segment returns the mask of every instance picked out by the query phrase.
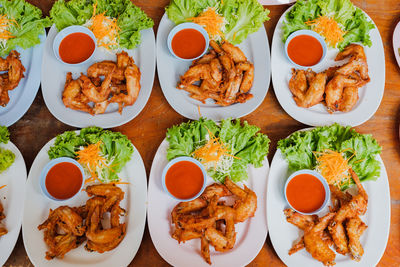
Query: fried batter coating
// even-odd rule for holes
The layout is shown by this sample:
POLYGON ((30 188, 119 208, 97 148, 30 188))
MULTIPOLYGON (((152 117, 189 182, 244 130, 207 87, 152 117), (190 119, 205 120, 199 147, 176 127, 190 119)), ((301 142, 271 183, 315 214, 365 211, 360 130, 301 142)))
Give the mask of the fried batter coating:
POLYGON ((10 99, 8 93, 8 91, 12 90, 17 87, 22 78, 24 78, 25 67, 23 65, 20 59, 20 54, 16 50, 12 50, 9 54, 6 59, 1 58, 0 63, 0 71, 8 71, 5 73, 1 74, 0 85, 0 106, 6 106, 10 99))
POLYGON ((352 259, 356 261, 360 261, 364 253, 364 251, 359 239, 362 234, 366 230, 367 226, 359 217, 356 217, 349 219, 347 223, 346 224, 346 229, 349 241, 349 248, 351 255, 352 259))
MULTIPOLYGON (((0 201, 0 224, 2 220, 5 219, 4 209, 0 201)), ((4 227, 0 227, 0 237, 8 233, 7 229, 4 227)))

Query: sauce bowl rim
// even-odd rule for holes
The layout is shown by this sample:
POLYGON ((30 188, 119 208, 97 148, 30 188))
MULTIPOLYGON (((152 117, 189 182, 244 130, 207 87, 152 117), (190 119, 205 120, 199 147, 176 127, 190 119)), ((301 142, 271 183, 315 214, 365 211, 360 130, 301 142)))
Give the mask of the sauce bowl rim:
POLYGON ((180 24, 179 24, 172 28, 168 35, 167 40, 167 45, 170 52, 174 57, 180 60, 185 61, 192 61, 200 58, 208 51, 210 39, 208 34, 206 30, 201 26, 198 24, 191 22, 185 22, 180 24), (205 47, 203 52, 198 56, 194 58, 188 59, 182 58, 176 55, 173 50, 172 47, 172 40, 175 35, 179 32, 185 29, 193 29, 199 31, 203 36, 205 40, 205 47))
POLYGON ((58 61, 68 66, 78 66, 86 63, 90 61, 93 57, 97 50, 97 40, 94 34, 91 30, 86 27, 79 25, 73 25, 65 28, 58 32, 55 37, 53 41, 53 52, 58 61), (81 62, 77 63, 70 63, 64 62, 61 58, 59 54, 59 48, 61 43, 64 38, 73 33, 83 33, 88 35, 93 41, 95 45, 94 49, 91 55, 85 60, 81 62))
POLYGON ((319 173, 313 170, 307 169, 304 169, 296 171, 289 176, 285 183, 284 190, 284 195, 286 203, 290 206, 290 208, 299 213, 305 215, 312 215, 317 214, 323 210, 328 204, 330 200, 330 189, 328 183, 323 176, 319 173), (287 187, 289 183, 292 179, 301 174, 309 174, 313 176, 319 180, 322 184, 324 188, 325 192, 325 199, 323 203, 317 210, 310 212, 302 212, 294 208, 290 203, 287 198, 287 187))
POLYGON ((67 157, 60 157, 51 160, 44 166, 40 174, 39 181, 41 190, 43 195, 44 195, 49 199, 56 202, 61 202, 70 200, 77 196, 82 189, 83 189, 85 182, 85 173, 83 167, 74 159, 67 157), (81 173, 82 177, 82 183, 80 188, 74 195, 69 198, 65 199, 59 199, 52 196, 48 191, 45 183, 47 175, 51 168, 60 163, 64 163, 65 162, 71 163, 73 164, 77 167, 78 167, 81 173))
POLYGON ((162 172, 162 185, 163 189, 169 196, 178 201, 183 202, 187 202, 195 199, 199 197, 204 191, 206 186, 207 174, 205 169, 203 165, 197 160, 191 157, 186 156, 183 156, 175 158, 167 163, 162 172), (201 169, 203 176, 203 183, 202 187, 198 193, 194 196, 190 198, 186 199, 181 199, 171 194, 166 186, 165 179, 166 179, 166 175, 171 166, 172 166, 177 163, 183 161, 187 161, 191 162, 195 164, 201 169))
POLYGON ((323 62, 326 57, 328 48, 326 43, 324 39, 321 35, 314 31, 306 29, 301 29, 303 30, 298 30, 294 32, 289 35, 285 42, 284 48, 285 50, 285 54, 287 58, 290 62, 292 64, 297 68, 302 69, 306 69, 315 67, 321 63, 323 62), (300 35, 307 35, 313 37, 318 40, 322 47, 322 55, 320 59, 316 64, 309 66, 303 66, 296 63, 289 57, 287 49, 289 44, 291 40, 300 35))

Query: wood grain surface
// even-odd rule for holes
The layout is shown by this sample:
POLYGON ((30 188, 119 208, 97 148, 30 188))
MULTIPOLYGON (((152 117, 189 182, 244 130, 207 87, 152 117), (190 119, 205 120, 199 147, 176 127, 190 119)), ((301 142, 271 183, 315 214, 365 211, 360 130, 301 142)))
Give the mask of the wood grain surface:
MULTIPOLYGON (((387 169, 390 184, 391 202, 391 222, 390 235, 386 250, 378 266, 399 266, 400 262, 400 176, 399 172, 400 160, 399 127, 400 95, 400 70, 395 61, 392 44, 392 36, 394 28, 400 18, 400 0, 353 0, 354 4, 363 9, 374 20, 382 36, 385 51, 386 67, 386 79, 384 96, 381 104, 375 115, 367 122, 355 129, 362 133, 371 133, 383 147, 382 157, 387 169)), ((158 79, 156 74, 151 96, 146 106, 138 116, 127 124, 114 129, 127 135, 139 151, 143 158, 147 173, 149 174, 153 158, 159 145, 164 138, 167 129, 173 125, 187 120, 174 111, 163 96, 158 79)), ((64 124, 53 117, 45 105, 41 91, 39 91, 34 102, 28 111, 19 121, 9 128, 11 133, 11 140, 20 150, 24 156, 28 172, 37 153, 48 140, 63 132, 74 128, 64 124)), ((243 119, 258 126, 269 136, 272 141, 271 149, 268 157, 270 161, 275 153, 277 141, 287 136, 291 133, 306 126, 294 120, 282 109, 277 100, 271 85, 266 97, 260 107, 243 119)), ((157 252, 151 240, 147 226, 142 243, 138 252, 130 266, 169 266, 157 252)), ((165 7, 170 0, 135 0, 134 3, 142 8, 155 22, 154 31, 156 32, 165 7)), ((249 266, 280 266, 284 265, 275 252, 268 237, 263 247, 257 256, 249 266)), ((21 233, 16 246, 5 266, 28 266, 32 265, 25 251, 21 233)), ((270 19, 265 25, 270 43, 277 21, 289 5, 267 6, 271 10, 270 19)), ((47 15, 55 0, 28 0, 42 9, 47 15)))

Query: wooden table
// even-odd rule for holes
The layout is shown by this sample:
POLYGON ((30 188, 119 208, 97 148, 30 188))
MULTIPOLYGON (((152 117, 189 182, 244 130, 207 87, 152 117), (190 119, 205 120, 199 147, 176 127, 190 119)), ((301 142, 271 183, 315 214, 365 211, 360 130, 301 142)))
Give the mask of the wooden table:
MULTIPOLYGON (((386 78, 385 93, 381 104, 375 115, 367 122, 355 128, 362 133, 372 133, 383 148, 382 157, 385 163, 389 177, 391 197, 391 222, 390 235, 386 250, 378 266, 398 266, 400 262, 400 177, 398 169, 400 165, 399 122, 400 100, 400 70, 395 61, 392 45, 392 34, 395 26, 400 17, 400 2, 396 0, 353 0, 354 3, 368 13, 377 25, 382 37, 385 50, 386 68, 386 78)), ((145 108, 135 119, 124 125, 114 129, 127 135, 139 151, 143 158, 148 175, 153 158, 159 145, 164 138, 167 128, 186 120, 171 108, 163 95, 156 75, 151 96, 145 108)), ((10 127, 11 137, 12 142, 17 145, 24 156, 28 171, 37 153, 47 141, 66 130, 73 130, 74 128, 66 125, 56 119, 51 115, 44 102, 41 91, 37 95, 34 102, 24 117, 10 127)), ((275 153, 277 141, 287 136, 294 131, 306 127, 286 114, 279 104, 271 86, 265 99, 259 108, 244 118, 252 124, 259 126, 272 140, 270 153, 268 157, 270 161, 275 153)), ((139 250, 130 266, 164 266, 168 265, 157 252, 151 240, 147 226, 142 243, 139 250)), ((141 7, 155 22, 154 28, 155 32, 169 0, 134 0, 135 4, 141 7)), ((250 266, 284 266, 275 252, 268 237, 262 249, 250 266)), ((31 265, 23 245, 21 234, 16 246, 5 266, 27 266, 31 265)), ((288 5, 267 7, 271 10, 270 19, 265 25, 270 41, 276 24, 282 13, 287 9, 288 5)), ((43 10, 46 15, 55 0, 28 0, 43 10)))

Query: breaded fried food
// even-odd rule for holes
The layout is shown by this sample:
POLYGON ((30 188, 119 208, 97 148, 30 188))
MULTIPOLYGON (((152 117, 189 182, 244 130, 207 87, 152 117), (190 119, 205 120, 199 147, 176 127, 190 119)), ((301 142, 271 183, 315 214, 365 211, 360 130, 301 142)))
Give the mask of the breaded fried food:
MULTIPOLYGON (((2 220, 5 219, 4 209, 1 202, 0 203, 0 224, 2 220)), ((7 229, 5 227, 1 227, 0 225, 0 237, 8 233, 7 229)))
POLYGON ((20 54, 16 50, 12 50, 9 54, 6 59, 1 58, 0 63, 0 71, 6 71, 6 73, 1 74, 0 81, 0 106, 6 106, 10 99, 8 93, 8 91, 15 89, 19 84, 22 78, 24 78, 25 67, 23 65, 20 59, 20 54))

